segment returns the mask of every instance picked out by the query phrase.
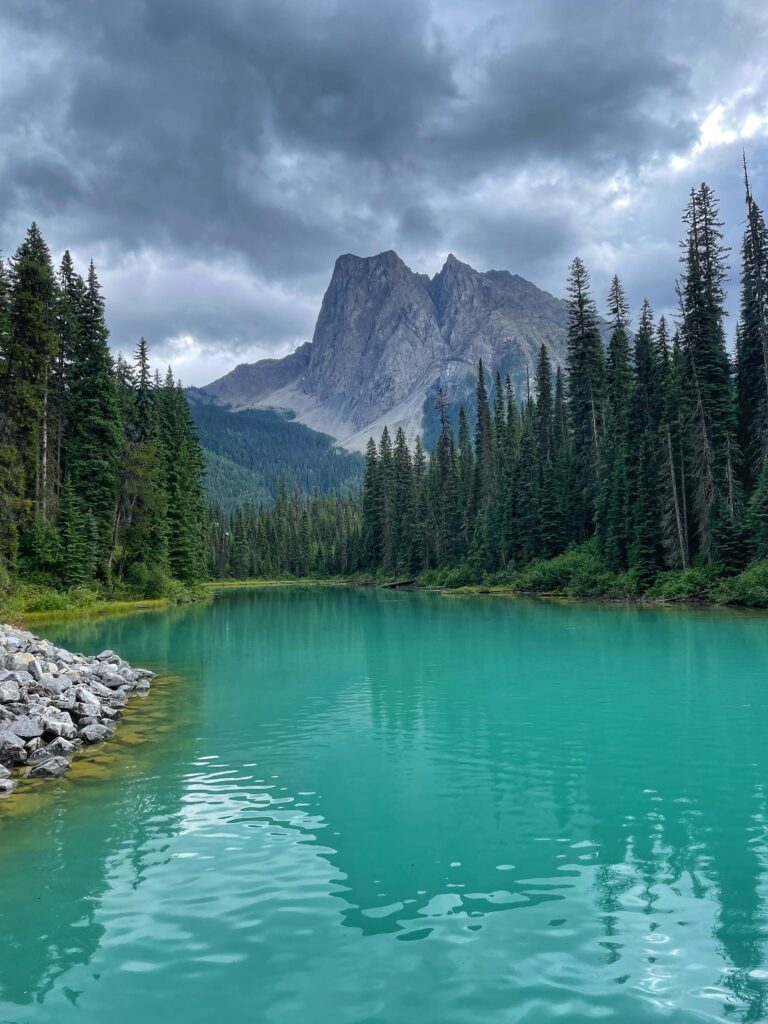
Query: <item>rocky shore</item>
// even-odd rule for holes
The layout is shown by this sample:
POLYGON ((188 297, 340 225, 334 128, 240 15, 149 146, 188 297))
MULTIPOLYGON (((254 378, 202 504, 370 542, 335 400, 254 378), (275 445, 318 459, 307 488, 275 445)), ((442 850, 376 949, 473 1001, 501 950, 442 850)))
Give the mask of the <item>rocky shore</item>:
POLYGON ((85 745, 103 742, 112 738, 123 708, 130 696, 147 692, 155 675, 148 670, 133 668, 112 651, 107 650, 94 657, 71 653, 29 633, 10 626, 0 625, 0 795, 11 793, 21 775, 39 778, 58 778, 69 770, 73 756, 85 745))

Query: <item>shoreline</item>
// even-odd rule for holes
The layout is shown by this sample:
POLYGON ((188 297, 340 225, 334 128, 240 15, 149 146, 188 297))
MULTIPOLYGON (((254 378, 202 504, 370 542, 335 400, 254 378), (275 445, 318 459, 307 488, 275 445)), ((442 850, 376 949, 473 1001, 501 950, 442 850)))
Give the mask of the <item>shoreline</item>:
POLYGON ((156 675, 147 669, 132 667, 112 650, 106 650, 94 657, 73 653, 33 634, 9 624, 0 624, 0 796, 10 795, 22 778, 45 779, 60 778, 70 770, 72 761, 83 748, 107 742, 113 738, 127 702, 131 697, 148 693, 156 675))
POLYGON ((586 596, 570 594, 564 591, 539 591, 515 589, 510 587, 478 584, 471 584, 455 587, 421 584, 413 580, 380 580, 332 577, 324 578, 225 580, 205 583, 204 586, 212 591, 285 586, 329 586, 436 593, 449 597, 491 596, 567 602, 577 604, 657 609, 719 610, 740 613, 747 612, 768 613, 768 605, 750 605, 733 602, 720 602, 703 597, 667 598, 644 596, 619 597, 603 595, 586 596))

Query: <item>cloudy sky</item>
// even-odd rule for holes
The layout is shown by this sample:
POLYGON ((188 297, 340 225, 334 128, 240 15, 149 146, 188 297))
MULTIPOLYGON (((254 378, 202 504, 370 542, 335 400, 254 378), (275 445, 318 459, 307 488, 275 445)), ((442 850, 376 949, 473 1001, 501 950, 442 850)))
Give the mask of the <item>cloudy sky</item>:
POLYGON ((449 251, 480 269, 510 269, 561 295, 569 259, 579 253, 591 268, 596 295, 602 300, 610 273, 620 273, 635 307, 646 294, 658 309, 672 307, 681 211, 690 185, 705 179, 717 190, 731 243, 738 245, 743 223, 740 153, 746 147, 758 200, 768 204, 768 7, 759 0, 265 0, 3 0, 0 10, 0 249, 12 253, 31 219, 37 219, 56 257, 68 245, 82 265, 93 256, 104 284, 114 349, 130 350, 144 333, 159 364, 171 362, 186 383, 204 384, 240 362, 286 352, 309 338, 334 261, 344 251, 367 255, 394 247, 415 270, 435 273, 449 251))

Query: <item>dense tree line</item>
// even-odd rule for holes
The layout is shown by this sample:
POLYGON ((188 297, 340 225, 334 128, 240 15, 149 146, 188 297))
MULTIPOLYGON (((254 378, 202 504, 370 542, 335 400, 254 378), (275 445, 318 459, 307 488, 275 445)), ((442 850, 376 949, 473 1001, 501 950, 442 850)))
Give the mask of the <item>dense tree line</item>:
POLYGON ((360 568, 361 513, 358 498, 332 495, 316 495, 307 501, 297 489, 290 497, 281 483, 276 502, 268 507, 259 507, 252 501, 246 502, 229 515, 219 508, 211 510, 211 537, 210 572, 215 578, 230 577, 235 579, 328 576, 347 576, 360 568))
MULTIPOLYGON (((440 434, 428 459, 418 437, 411 449, 401 429, 369 442, 360 503, 339 501, 332 515, 322 503, 296 504, 291 514, 296 547, 314 551, 314 571, 340 571, 334 522, 344 523, 346 560, 354 569, 410 578, 429 570, 451 570, 468 581, 556 556, 588 542, 608 572, 631 574, 637 589, 647 588, 660 570, 716 565, 723 573, 737 572, 751 561, 768 557, 768 236, 763 215, 753 197, 745 169, 747 220, 741 255, 741 303, 734 360, 727 353, 725 325, 726 252, 716 198, 706 183, 691 191, 685 214, 675 330, 644 301, 636 324, 631 324, 628 303, 618 277, 613 279, 607 301, 608 341, 605 345, 587 270, 580 258, 572 261, 568 283, 569 320, 565 368, 553 371, 548 350, 542 346, 528 394, 519 399, 498 375, 489 383, 482 363, 478 370, 474 424, 460 408, 456 432, 439 396, 440 434), (360 532, 349 531, 359 508, 360 532)), ((261 527, 248 531, 249 571, 269 571, 264 554, 271 543, 261 527)), ((217 571, 238 573, 230 555, 219 560, 217 571)), ((262 513, 253 520, 273 525, 273 513, 262 513)), ((296 554, 279 568, 295 572, 296 554)))
POLYGON ((142 338, 133 364, 110 354, 102 293, 93 263, 83 279, 66 251, 56 273, 45 241, 34 223, 12 258, 0 261, 0 580, 17 577, 62 589, 93 582, 113 587, 126 581, 143 592, 163 590, 164 580, 196 581, 206 572, 207 519, 202 487, 203 458, 185 396, 170 371, 163 381, 151 374, 146 343, 142 338))

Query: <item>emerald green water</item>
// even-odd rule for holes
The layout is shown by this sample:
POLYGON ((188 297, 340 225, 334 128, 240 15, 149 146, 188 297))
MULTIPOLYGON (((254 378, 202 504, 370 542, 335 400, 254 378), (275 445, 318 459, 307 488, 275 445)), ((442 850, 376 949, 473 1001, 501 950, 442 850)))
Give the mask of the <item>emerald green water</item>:
POLYGON ((768 1021, 768 618, 760 615, 599 607, 358 590, 281 588, 230 593, 206 607, 45 629, 55 641, 92 653, 108 646, 169 676, 130 711, 114 742, 78 762, 70 778, 20 791, 0 806, 0 1022, 101 1024, 236 1021, 314 1024, 429 1024, 768 1021))

